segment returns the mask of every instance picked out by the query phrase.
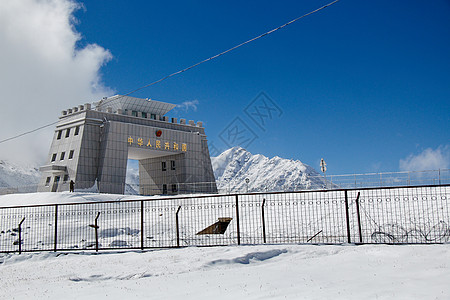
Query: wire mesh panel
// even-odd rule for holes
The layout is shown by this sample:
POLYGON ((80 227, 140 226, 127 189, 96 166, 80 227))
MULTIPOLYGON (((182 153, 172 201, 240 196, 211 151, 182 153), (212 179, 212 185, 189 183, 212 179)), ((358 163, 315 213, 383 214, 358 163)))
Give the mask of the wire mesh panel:
POLYGON ((237 244, 237 229, 236 198, 233 196, 221 196, 219 197, 205 197, 194 199, 188 199, 180 201, 179 221, 180 231, 180 246, 193 245, 205 246, 208 245, 224 245, 237 244))
POLYGON ((58 208, 58 219, 57 242, 58 249, 70 250, 91 249, 95 249, 96 244, 95 231, 94 224, 95 226, 95 219, 99 211, 98 205, 95 206, 91 204, 79 204, 75 205, 60 205, 58 208))
POLYGON ((171 201, 153 200, 153 201, 144 201, 144 248, 153 247, 176 247, 176 220, 175 216, 178 205, 178 200, 171 201))
POLYGON ((58 223, 57 244, 60 249, 93 249, 130 248, 139 248, 141 245, 141 223, 140 202, 113 202, 95 203, 71 205, 60 205, 58 211, 58 223))
POLYGON ((140 211, 141 207, 139 202, 133 201, 135 202, 115 202, 102 204, 97 206, 100 213, 97 223, 98 229, 98 239, 101 244, 101 248, 141 248, 141 216, 140 211))
POLYGON ((28 207, 4 208, 0 209, 0 252, 31 251, 42 251, 54 249, 54 241, 55 215, 54 206, 32 206, 28 207))
POLYGON ((272 194, 244 195, 240 197, 240 210, 242 222, 241 236, 244 243, 337 243, 347 242, 346 219, 344 195, 342 191, 325 192, 280 193, 272 194))
POLYGON ((448 199, 450 192, 450 187, 446 186, 439 186, 435 187, 419 187, 384 189, 356 190, 349 192, 354 200, 352 203, 352 233, 353 239, 365 243, 444 243, 450 241, 450 218, 448 204, 448 199), (356 200, 359 194, 359 209, 361 233, 361 239, 359 233, 356 206, 356 200))
POLYGON ((154 200, 145 202, 144 226, 145 238, 144 247, 171 247, 193 245, 227 245, 236 243, 236 229, 235 198, 231 196, 213 196, 211 197, 205 197, 169 200, 154 200))

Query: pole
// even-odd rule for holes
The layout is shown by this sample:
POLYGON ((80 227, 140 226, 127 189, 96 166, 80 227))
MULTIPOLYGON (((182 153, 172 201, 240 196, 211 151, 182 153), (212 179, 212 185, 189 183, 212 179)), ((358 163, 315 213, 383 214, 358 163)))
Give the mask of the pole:
POLYGON ((95 230, 96 246, 96 252, 98 252, 98 227, 99 229, 98 223, 98 219, 100 215, 100 212, 98 212, 97 217, 95 219, 95 230))
POLYGON ((21 254, 22 250, 22 245, 21 232, 22 232, 21 228, 23 221, 24 223, 25 218, 25 216, 21 221, 18 226, 18 230, 19 238, 18 240, 19 244, 19 254, 21 254))
POLYGON ((178 215, 181 208, 181 206, 179 206, 176 212, 176 229, 177 243, 177 247, 180 247, 179 230, 179 220, 178 215))
POLYGON ((144 250, 144 202, 145 201, 141 200, 141 250, 144 250))
POLYGON ((239 246, 240 244, 240 228, 239 211, 239 205, 238 196, 236 193, 235 197, 236 207, 236 218, 237 234, 237 240, 239 246))
POLYGON ((54 228, 54 252, 58 251, 57 250, 57 235, 58 219, 58 205, 55 205, 55 211, 54 228))
POLYGON ((359 238, 360 243, 362 243, 362 233, 361 224, 360 211, 360 207, 359 202, 360 192, 358 192, 357 197, 355 201, 356 201, 357 217, 358 224, 359 238))
POLYGON ((326 164, 323 158, 322 158, 320 163, 321 171, 323 172, 325 181, 325 189, 327 189, 327 184, 326 173, 327 167, 326 169, 326 164))
POLYGON ((262 221, 263 237, 263 243, 266 243, 266 238, 265 221, 265 199, 263 199, 262 206, 261 205, 262 211, 262 221))
POLYGON ((347 233, 347 237, 348 243, 351 243, 350 229, 349 216, 349 212, 348 197, 347 190, 345 190, 345 205, 346 217, 347 233))

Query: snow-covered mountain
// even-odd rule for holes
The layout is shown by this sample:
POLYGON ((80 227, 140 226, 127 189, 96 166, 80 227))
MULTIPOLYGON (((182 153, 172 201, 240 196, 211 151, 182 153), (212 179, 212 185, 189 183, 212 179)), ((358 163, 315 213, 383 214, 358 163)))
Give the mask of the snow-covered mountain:
POLYGON ((240 192, 245 192, 248 188, 248 192, 267 191, 288 191, 306 189, 322 189, 325 185, 325 179, 314 169, 298 160, 293 160, 281 158, 277 156, 270 158, 260 154, 254 155, 240 147, 234 147, 225 151, 218 156, 211 159, 218 189, 221 191, 240 192), (246 182, 248 177, 248 186, 246 182))
POLYGON ((127 174, 125 186, 125 194, 130 195, 139 195, 139 169, 128 165, 127 170, 127 174))
POLYGON ((40 178, 41 174, 36 166, 25 165, 21 165, 4 160, 0 160, 0 188, 6 189, 10 187, 11 191, 18 190, 22 192, 29 192, 35 191, 40 178))
MULTIPOLYGON (((41 177, 41 174, 37 166, 29 165, 22 165, 4 160, 0 160, 0 194, 6 194, 20 192, 36 192, 38 183, 41 177)), ((134 195, 139 194, 139 176, 138 169, 132 169, 128 169, 125 190, 125 194, 134 195)))

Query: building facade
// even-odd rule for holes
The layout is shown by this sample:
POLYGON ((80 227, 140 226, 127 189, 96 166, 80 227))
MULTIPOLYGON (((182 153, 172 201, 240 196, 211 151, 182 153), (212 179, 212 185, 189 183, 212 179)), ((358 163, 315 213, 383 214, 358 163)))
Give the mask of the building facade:
POLYGON ((125 193, 125 180, 128 159, 139 160, 140 195, 196 193, 217 193, 204 127, 201 122, 187 121, 183 119, 169 118, 164 115, 176 106, 173 104, 125 96, 116 95, 102 100, 98 103, 82 105, 63 111, 55 130, 53 141, 49 153, 47 165, 40 168, 43 175, 37 191, 69 191, 70 181, 74 181, 76 190, 97 188, 98 192, 121 194, 125 193))

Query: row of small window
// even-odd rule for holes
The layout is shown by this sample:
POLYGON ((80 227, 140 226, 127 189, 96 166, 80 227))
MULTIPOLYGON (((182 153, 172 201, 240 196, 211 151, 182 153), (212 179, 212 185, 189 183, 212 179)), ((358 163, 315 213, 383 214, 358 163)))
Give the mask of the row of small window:
MULTIPOLYGON (((177 185, 176 184, 172 184, 171 186, 171 190, 173 193, 178 191, 177 185)), ((163 184, 163 189, 162 194, 167 194, 167 185, 165 184, 163 184)))
MULTIPOLYGON (((51 162, 55 162, 57 158, 57 153, 53 153, 52 155, 51 162)), ((66 152, 61 152, 59 160, 61 161, 65 159, 65 156, 66 152)), ((74 155, 74 150, 70 150, 69 154, 68 159, 72 159, 74 155)))
MULTIPOLYGON (((175 160, 171 160, 170 163, 170 169, 172 170, 176 170, 175 160)), ((162 167, 162 171, 167 171, 167 165, 166 161, 162 161, 161 163, 162 167)))
MULTIPOLYGON (((67 183, 69 179, 69 175, 67 174, 65 174, 63 178, 63 183, 67 183)), ((51 177, 47 177, 46 180, 45 186, 49 186, 50 185, 51 177)), ((54 183, 57 184, 58 184, 60 180, 60 176, 55 176, 54 183)))
MULTIPOLYGON (((131 116, 138 117, 138 111, 136 111, 132 110, 131 112, 131 116)), ((148 113, 144 112, 141 112, 142 116, 142 118, 148 118, 148 113)), ((150 119, 156 120, 156 114, 150 114, 150 119)), ((128 112, 128 111, 126 108, 125 111, 126 115, 128 112)))
MULTIPOLYGON (((68 138, 70 136, 71 128, 67 128, 66 130, 65 128, 65 138, 68 138)), ((74 136, 75 136, 79 135, 80 127, 81 126, 77 126, 75 127, 74 136)), ((57 136, 58 141, 60 138, 61 140, 62 135, 64 130, 59 130, 57 136)))

